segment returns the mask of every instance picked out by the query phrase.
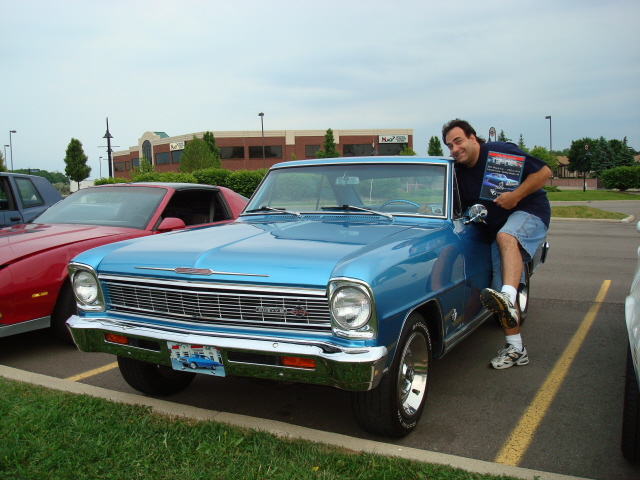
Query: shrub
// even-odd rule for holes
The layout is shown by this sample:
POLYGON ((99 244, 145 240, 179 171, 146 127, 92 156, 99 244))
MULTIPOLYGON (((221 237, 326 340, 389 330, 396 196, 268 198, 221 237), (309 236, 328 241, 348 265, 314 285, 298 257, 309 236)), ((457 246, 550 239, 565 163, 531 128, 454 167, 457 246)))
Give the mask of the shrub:
POLYGON ((70 194, 70 185, 66 183, 58 182, 54 183, 53 184, 54 188, 63 196, 66 196, 70 194))
POLYGON ((561 190, 556 186, 551 185, 549 186, 546 185, 542 187, 546 192, 552 192, 556 193, 557 192, 561 192, 561 190))
POLYGON ((157 172, 145 173, 131 175, 134 182, 156 182, 179 183, 198 183, 194 175, 190 173, 170 172, 165 172, 161 173, 157 172))
POLYGON ((218 168, 209 168, 192 172, 198 183, 202 184, 222 186, 227 186, 230 176, 232 172, 230 170, 218 168))
POLYGON ((247 170, 240 170, 232 172, 229 177, 227 185, 223 185, 246 197, 250 197, 266 174, 266 170, 263 169, 251 171, 247 170))
POLYGON ((640 166, 623 166, 605 170, 602 174, 600 178, 605 189, 616 189, 623 191, 633 188, 640 188, 640 166))
POLYGON ((116 177, 105 177, 94 180, 94 185, 116 184, 123 183, 130 183, 130 180, 126 178, 116 177))

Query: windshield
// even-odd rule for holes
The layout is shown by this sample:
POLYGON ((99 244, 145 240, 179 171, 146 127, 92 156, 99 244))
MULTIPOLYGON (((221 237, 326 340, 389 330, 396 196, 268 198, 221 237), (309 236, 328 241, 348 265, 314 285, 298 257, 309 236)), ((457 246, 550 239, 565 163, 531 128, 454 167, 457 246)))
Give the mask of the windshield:
POLYGON ((269 209, 277 209, 292 212, 307 212, 352 207, 394 214, 411 214, 445 216, 446 165, 421 164, 344 164, 295 167, 272 170, 246 208, 245 212, 273 213, 269 209))
POLYGON ((34 219, 32 223, 53 224, 81 224, 124 227, 139 229, 144 229, 157 209, 167 190, 163 188, 143 187, 112 187, 91 188, 80 190, 50 208, 34 219))

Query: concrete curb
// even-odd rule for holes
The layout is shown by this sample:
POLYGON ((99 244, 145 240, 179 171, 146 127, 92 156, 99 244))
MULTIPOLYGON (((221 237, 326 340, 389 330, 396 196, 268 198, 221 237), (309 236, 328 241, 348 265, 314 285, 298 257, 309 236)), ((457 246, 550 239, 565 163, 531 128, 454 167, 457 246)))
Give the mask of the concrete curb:
POLYGON ((631 215, 621 220, 609 219, 598 219, 576 218, 552 217, 551 218, 552 221, 558 221, 565 220, 572 221, 593 222, 597 222, 620 223, 629 223, 635 220, 635 215, 631 215))
POLYGON ((524 479, 539 480, 567 480, 579 478, 570 476, 505 465, 446 454, 355 438, 344 435, 325 432, 275 421, 187 406, 140 395, 119 392, 62 379, 47 376, 0 365, 0 376, 7 379, 29 383, 57 390, 78 394, 83 394, 125 404, 137 404, 151 407, 154 411, 163 414, 224 423, 235 426, 264 431, 283 437, 300 439, 337 446, 356 451, 366 452, 424 462, 446 465, 477 473, 497 475, 506 475, 524 479))

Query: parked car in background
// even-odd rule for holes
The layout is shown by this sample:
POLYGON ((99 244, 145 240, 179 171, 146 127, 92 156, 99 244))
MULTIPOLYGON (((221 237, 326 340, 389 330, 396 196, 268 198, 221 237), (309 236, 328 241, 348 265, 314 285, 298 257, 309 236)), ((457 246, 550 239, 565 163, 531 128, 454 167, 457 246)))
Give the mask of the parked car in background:
POLYGON ((62 196, 46 178, 32 175, 0 172, 0 227, 23 223, 27 222, 54 204, 62 200, 62 196))
MULTIPOLYGON (((332 386, 353 392, 353 412, 361 427, 375 434, 399 437, 413 431, 424 409, 433 357, 441 357, 493 315, 481 306, 478 293, 492 281, 490 246, 485 224, 475 223, 487 212, 479 207, 467 218, 461 208, 452 160, 398 156, 331 158, 280 163, 272 167, 237 221, 233 223, 109 245, 83 252, 70 263, 69 271, 80 312, 67 321, 74 339, 82 351, 116 354, 120 370, 128 385, 148 395, 168 395, 185 389, 196 375, 174 358, 211 350, 219 360, 214 376, 233 375, 332 386)), ((542 260, 543 248, 526 268, 530 274, 542 260)))
POLYGON ((246 198, 226 188, 203 185, 137 183, 99 186, 83 189, 69 196, 44 212, 30 223, 16 225, 0 229, 0 337, 11 335, 52 326, 59 335, 71 341, 65 322, 77 309, 67 272, 68 262, 80 252, 101 245, 154 234, 230 220, 236 218, 246 203, 246 198))
MULTIPOLYGON (((630 293, 625 302, 625 315, 629 341, 628 345, 625 375, 622 439, 621 446, 623 454, 627 459, 633 462, 640 462, 640 246, 638 252, 638 266, 631 286, 630 293)), ((636 228, 640 232, 640 221, 636 228)))

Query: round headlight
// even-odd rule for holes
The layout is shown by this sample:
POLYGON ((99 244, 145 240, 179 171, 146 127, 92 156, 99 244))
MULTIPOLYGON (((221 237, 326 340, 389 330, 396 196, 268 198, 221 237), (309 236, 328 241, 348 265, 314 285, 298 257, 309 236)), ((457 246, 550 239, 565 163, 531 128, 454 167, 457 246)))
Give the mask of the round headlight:
POLYGON ((90 273, 83 271, 78 271, 73 278, 73 286, 76 296, 82 303, 90 305, 97 299, 98 293, 98 288, 97 279, 90 273))
POLYGON ((334 318, 341 327, 347 329, 358 329, 365 325, 370 319, 372 308, 370 297, 361 289, 354 287, 347 286, 337 289, 332 297, 331 306, 334 318))

